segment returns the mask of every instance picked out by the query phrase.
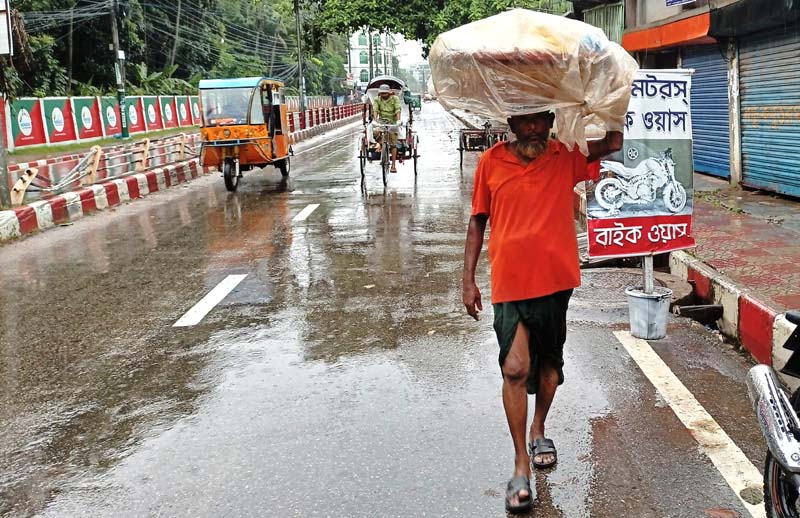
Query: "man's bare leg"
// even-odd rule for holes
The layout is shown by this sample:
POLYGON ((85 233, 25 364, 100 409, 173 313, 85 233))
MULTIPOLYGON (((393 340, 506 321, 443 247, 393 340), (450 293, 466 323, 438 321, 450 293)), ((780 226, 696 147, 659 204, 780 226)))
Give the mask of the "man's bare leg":
POLYGON ((391 170, 396 172, 396 163, 397 149, 396 145, 392 145, 391 148, 391 170))
MULTIPOLYGON (((514 340, 510 351, 504 361, 503 370, 503 400, 506 414, 515 450, 515 467, 514 476, 523 476, 530 477, 530 460, 527 450, 525 432, 527 425, 527 419, 528 397, 526 384, 530 368, 530 359, 528 346, 529 332, 522 323, 518 323, 514 340)), ((518 495, 523 501, 529 496, 525 490, 518 495)), ((518 506, 519 501, 510 503, 518 506)))
MULTIPOLYGON (((558 373, 555 367, 543 357, 539 365, 538 382, 538 386, 535 399, 535 409, 534 418, 530 430, 530 439, 532 443, 536 439, 545 437, 545 422, 556 392, 558 384, 558 373)), ((537 455, 534 459, 536 463, 543 464, 548 464, 555 461, 555 455, 551 453, 537 455)))

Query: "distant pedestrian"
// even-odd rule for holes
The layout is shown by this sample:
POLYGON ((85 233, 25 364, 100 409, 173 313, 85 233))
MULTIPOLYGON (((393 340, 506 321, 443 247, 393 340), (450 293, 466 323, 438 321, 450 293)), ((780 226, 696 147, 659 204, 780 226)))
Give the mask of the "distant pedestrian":
POLYGON ((589 158, 585 157, 576 149, 570 152, 563 143, 549 139, 554 119, 550 111, 509 118, 508 123, 517 140, 497 144, 481 156, 474 178, 472 209, 466 240, 463 279, 463 300, 468 314, 477 320, 482 307, 481 295, 475 281, 475 273, 488 221, 491 226, 489 249, 494 326, 500 348, 499 361, 503 377, 503 402, 515 450, 515 468, 506 493, 506 509, 513 512, 524 512, 531 508, 533 500, 530 483, 531 455, 535 468, 549 468, 557 463, 557 451, 553 441, 545 437, 545 422, 557 388, 563 381, 563 346, 566 340, 566 313, 573 289, 580 285, 580 271, 573 217, 573 188, 576 183, 600 176, 597 159, 622 148, 621 132, 609 132, 603 140, 589 142, 589 158), (528 394, 536 394, 534 416, 526 446, 528 394))

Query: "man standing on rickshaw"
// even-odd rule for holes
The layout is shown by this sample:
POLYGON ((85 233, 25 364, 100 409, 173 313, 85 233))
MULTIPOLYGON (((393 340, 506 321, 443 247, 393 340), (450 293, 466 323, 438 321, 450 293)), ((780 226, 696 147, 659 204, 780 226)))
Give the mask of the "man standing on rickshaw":
MULTIPOLYGON (((382 84, 379 88, 379 95, 373 102, 373 117, 379 124, 395 126, 400 122, 402 109, 400 99, 395 95, 387 84, 382 84)), ((396 163, 398 136, 397 131, 391 131, 388 129, 375 131, 375 139, 382 145, 387 142, 390 146, 391 158, 391 173, 397 173, 396 163), (387 136, 384 141, 383 135, 387 136)))

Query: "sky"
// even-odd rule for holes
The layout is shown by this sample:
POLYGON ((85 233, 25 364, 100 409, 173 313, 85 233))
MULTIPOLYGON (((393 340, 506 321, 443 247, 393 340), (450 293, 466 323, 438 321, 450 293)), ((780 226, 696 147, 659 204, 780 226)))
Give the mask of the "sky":
POLYGON ((420 43, 415 40, 407 40, 400 34, 393 34, 396 44, 396 55, 399 60, 401 68, 407 69, 412 65, 425 62, 425 60, 422 56, 422 48, 420 43))

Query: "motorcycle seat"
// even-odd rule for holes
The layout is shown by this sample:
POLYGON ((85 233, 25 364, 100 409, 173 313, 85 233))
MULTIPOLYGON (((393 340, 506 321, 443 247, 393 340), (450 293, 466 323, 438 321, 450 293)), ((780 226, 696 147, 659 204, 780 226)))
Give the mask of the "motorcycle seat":
POLYGON ((791 323, 795 325, 799 325, 800 327, 800 311, 792 310, 794 311, 790 311, 786 312, 785 316, 787 320, 791 323))

